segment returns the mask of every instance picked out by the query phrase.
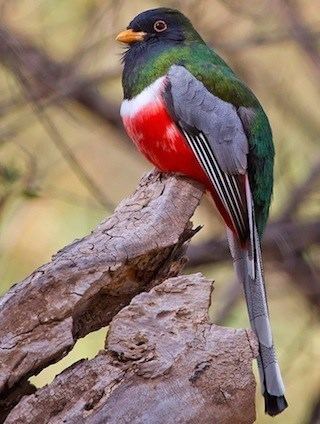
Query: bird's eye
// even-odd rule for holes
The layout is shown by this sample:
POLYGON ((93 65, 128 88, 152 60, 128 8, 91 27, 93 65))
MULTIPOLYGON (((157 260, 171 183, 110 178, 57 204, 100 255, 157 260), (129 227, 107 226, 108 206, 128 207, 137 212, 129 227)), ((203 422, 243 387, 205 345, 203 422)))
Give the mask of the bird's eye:
POLYGON ((167 29, 167 25, 165 21, 161 20, 159 20, 154 23, 154 30, 157 32, 162 32, 166 30, 167 29))

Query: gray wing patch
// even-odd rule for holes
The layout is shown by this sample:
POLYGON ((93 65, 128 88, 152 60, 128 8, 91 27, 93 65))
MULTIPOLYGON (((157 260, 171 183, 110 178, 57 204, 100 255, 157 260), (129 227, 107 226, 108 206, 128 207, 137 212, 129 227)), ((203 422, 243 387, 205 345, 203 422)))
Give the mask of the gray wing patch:
POLYGON ((234 106, 213 95, 183 66, 173 65, 169 70, 167 75, 170 83, 170 89, 171 99, 175 117, 182 127, 188 126, 194 128, 203 134, 208 141, 221 169, 225 172, 231 174, 245 174, 247 166, 248 142, 240 119, 234 106))

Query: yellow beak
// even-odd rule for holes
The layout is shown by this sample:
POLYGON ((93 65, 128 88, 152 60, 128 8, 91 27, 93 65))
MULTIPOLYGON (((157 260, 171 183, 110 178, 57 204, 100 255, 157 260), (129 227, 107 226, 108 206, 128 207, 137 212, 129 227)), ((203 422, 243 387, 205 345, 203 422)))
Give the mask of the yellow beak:
POLYGON ((146 33, 141 31, 142 32, 136 32, 131 29, 130 29, 120 32, 116 38, 116 41, 129 44, 140 41, 143 41, 144 37, 145 37, 146 33))

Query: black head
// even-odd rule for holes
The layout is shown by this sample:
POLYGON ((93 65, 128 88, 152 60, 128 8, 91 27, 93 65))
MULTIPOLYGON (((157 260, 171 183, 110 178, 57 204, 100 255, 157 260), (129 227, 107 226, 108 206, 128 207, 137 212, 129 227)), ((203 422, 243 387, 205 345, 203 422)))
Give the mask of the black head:
POLYGON ((117 40, 126 44, 128 47, 123 55, 124 68, 122 78, 124 93, 124 98, 130 98, 139 92, 154 80, 165 72, 165 68, 176 62, 175 55, 172 55, 172 64, 170 61, 170 52, 179 50, 184 51, 179 48, 184 46, 189 43, 202 41, 200 36, 194 29, 191 23, 183 14, 176 10, 165 8, 159 8, 146 11, 136 16, 130 23, 126 30, 122 32, 118 35, 117 40), (167 58, 162 63, 160 58, 164 52, 167 58))
POLYGON ((181 13, 178 10, 166 8, 158 8, 145 11, 136 16, 130 23, 126 31, 121 32, 116 39, 127 44, 144 43, 153 44, 158 42, 177 43, 187 40, 198 39, 200 38, 199 34, 195 31, 190 21, 181 13))

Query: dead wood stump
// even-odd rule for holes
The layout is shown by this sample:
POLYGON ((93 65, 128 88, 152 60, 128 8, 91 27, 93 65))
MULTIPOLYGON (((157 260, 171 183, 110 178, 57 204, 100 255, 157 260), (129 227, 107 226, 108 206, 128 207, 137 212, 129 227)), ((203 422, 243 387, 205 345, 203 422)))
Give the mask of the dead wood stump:
POLYGON ((120 204, 113 215, 97 227, 91 234, 59 251, 50 262, 34 272, 0 299, 0 423, 44 423, 147 423, 253 423, 255 416, 254 396, 255 384, 251 369, 252 358, 257 354, 255 340, 250 331, 221 328, 209 323, 207 315, 211 292, 211 283, 198 274, 171 278, 179 274, 185 263, 185 253, 189 240, 195 232, 190 220, 203 195, 203 188, 188 179, 152 172, 142 179, 135 193, 120 204), (28 383, 28 378, 64 356, 79 338, 108 324, 112 321, 106 344, 106 349, 90 361, 83 360, 63 372, 48 386, 38 390, 28 383))
POLYGON ((208 310, 211 294, 211 283, 200 274, 170 278, 149 292, 136 296, 127 307, 120 311, 112 321, 106 343, 106 350, 93 359, 80 362, 63 372, 48 386, 22 399, 7 418, 6 424, 48 423, 89 424, 162 424, 191 423, 244 424, 253 423, 255 419, 254 397, 255 393, 255 383, 252 371, 252 360, 257 354, 257 346, 251 331, 219 327, 208 323, 208 310))

